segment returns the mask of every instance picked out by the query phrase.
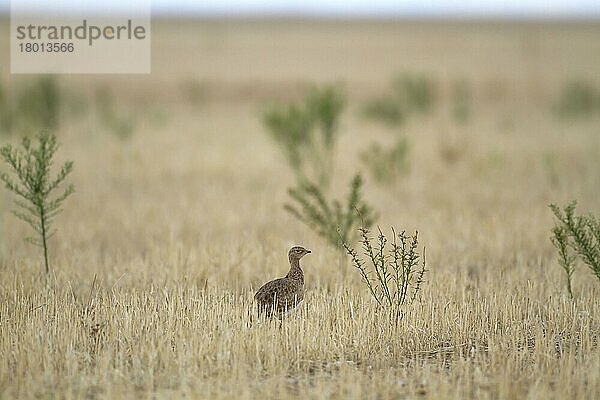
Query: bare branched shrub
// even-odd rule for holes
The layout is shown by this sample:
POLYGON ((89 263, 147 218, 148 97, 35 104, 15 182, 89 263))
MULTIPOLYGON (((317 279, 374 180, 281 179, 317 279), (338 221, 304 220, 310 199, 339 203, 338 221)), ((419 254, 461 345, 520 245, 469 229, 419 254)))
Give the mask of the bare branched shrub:
POLYGON ((344 204, 337 200, 329 201, 318 186, 307 182, 301 183, 298 187, 289 189, 289 193, 295 204, 286 204, 285 209, 325 239, 332 245, 338 247, 346 243, 354 242, 354 234, 359 226, 371 227, 377 217, 372 209, 362 198, 362 180, 359 174, 352 179, 349 193, 344 204))
POLYGON ((23 138, 21 148, 13 148, 10 144, 0 148, 0 155, 14 173, 14 178, 5 173, 0 173, 0 180, 4 183, 6 188, 17 196, 15 202, 17 209, 13 211, 14 215, 29 225, 36 233, 35 237, 27 238, 29 242, 42 248, 44 261, 45 272, 49 273, 48 248, 48 241, 55 232, 52 228, 53 218, 61 212, 61 207, 65 199, 75 191, 73 185, 69 185, 55 197, 51 197, 71 172, 73 167, 73 162, 66 162, 55 177, 51 178, 51 168, 53 161, 53 157, 58 147, 55 136, 50 134, 46 131, 42 131, 36 138, 38 147, 33 147, 31 142, 27 137, 23 138))
POLYGON ((573 296, 571 285, 571 277, 574 271, 576 261, 579 257, 589 268, 600 281, 600 219, 591 213, 586 215, 576 215, 575 211, 577 203, 574 201, 562 208, 554 204, 549 205, 556 218, 556 224, 552 232, 551 241, 557 249, 559 254, 559 261, 567 276, 567 289, 571 297, 573 296))
POLYGON ((288 163, 296 175, 298 182, 308 181, 317 183, 322 186, 328 187, 332 175, 334 151, 339 132, 338 127, 340 117, 346 102, 344 94, 338 86, 329 85, 321 88, 313 87, 307 94, 302 102, 273 107, 264 116, 264 123, 273 139, 283 150, 286 156, 288 163))
POLYGON ((389 241, 378 226, 377 241, 372 243, 373 239, 370 230, 364 226, 359 229, 361 239, 362 251, 367 260, 366 262, 360 257, 358 251, 346 242, 343 245, 352 260, 352 264, 360 273, 367 288, 380 307, 392 311, 397 318, 400 314, 403 306, 411 303, 415 300, 423 282, 423 278, 426 271, 425 250, 420 254, 418 250, 418 232, 411 236, 404 231, 398 233, 391 227, 392 237, 389 241))

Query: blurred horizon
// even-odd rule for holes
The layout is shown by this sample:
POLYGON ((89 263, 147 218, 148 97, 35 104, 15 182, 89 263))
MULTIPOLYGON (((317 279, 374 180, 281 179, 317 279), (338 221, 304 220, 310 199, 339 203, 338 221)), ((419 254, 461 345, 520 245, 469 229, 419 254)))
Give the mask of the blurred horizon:
MULTIPOLYGON (((495 0, 482 1, 477 3, 453 0, 440 1, 433 4, 416 1, 399 2, 391 0, 379 0, 366 3, 359 0, 342 1, 338 0, 327 0, 319 2, 303 2, 299 0, 266 1, 246 0, 233 3, 225 0, 202 2, 187 0, 170 1, 166 0, 152 0, 152 16, 159 17, 221 18, 310 18, 359 19, 363 18, 376 19, 439 19, 462 20, 466 19, 519 20, 600 20, 600 3, 588 0, 583 0, 568 2, 554 0, 548 1, 539 0, 517 1, 510 2, 495 0)), ((28 4, 31 9, 57 14, 82 11, 97 12, 117 12, 134 7, 136 2, 144 6, 146 0, 135 0, 124 2, 116 0, 81 2, 74 0, 59 0, 48 3, 31 0, 16 0, 23 4, 28 4)), ((0 14, 8 14, 10 10, 10 0, 0 0, 0 14)))

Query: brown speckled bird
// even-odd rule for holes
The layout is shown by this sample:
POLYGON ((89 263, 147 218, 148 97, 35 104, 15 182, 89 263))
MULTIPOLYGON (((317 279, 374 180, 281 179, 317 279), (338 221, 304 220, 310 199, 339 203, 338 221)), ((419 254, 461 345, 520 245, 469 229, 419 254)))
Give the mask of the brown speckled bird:
POLYGON ((286 276, 266 283, 258 290, 254 297, 258 304, 259 310, 259 315, 265 314, 269 317, 273 315, 282 318, 286 314, 292 311, 303 301, 304 293, 304 277, 302 269, 300 267, 300 258, 312 252, 300 246, 294 246, 289 251, 288 255, 290 266, 290 270, 286 276))

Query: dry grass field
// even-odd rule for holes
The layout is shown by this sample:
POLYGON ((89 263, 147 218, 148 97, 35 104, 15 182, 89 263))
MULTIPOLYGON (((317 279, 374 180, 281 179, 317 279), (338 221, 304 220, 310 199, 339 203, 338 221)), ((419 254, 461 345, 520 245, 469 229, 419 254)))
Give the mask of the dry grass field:
MULTIPOLYGON (((480 399, 591 399, 600 397, 600 284, 583 264, 574 274, 574 301, 566 293, 565 280, 549 238, 554 219, 547 205, 577 199, 581 210, 600 211, 600 117, 575 120, 557 119, 551 108, 564 82, 579 78, 600 86, 600 25, 479 23, 271 22, 156 21, 152 30, 153 73, 146 76, 59 76, 63 91, 89 97, 100 87, 110 91, 116 109, 135 116, 135 129, 130 138, 119 138, 98 122, 93 106, 83 118, 64 118, 57 133, 61 146, 57 158, 76 162, 71 179, 77 189, 57 221, 58 234, 51 239, 52 272, 47 280, 42 274, 40 251, 24 241, 28 228, 10 214, 12 196, 0 189, 0 398, 185 398, 480 399), (289 215, 282 207, 294 178, 279 150, 268 137, 260 117, 266 105, 298 98, 306 83, 340 81, 349 95, 336 156, 334 194, 344 194, 350 177, 364 167, 356 155, 373 140, 389 141, 390 129, 364 118, 360 110, 366 101, 385 92, 394 73, 422 73, 435 81, 438 100, 435 113, 411 121, 403 128, 410 141, 410 171, 391 185, 378 185, 366 174, 365 199, 379 211, 381 228, 416 229, 427 250, 428 274, 417 302, 408 307, 399 326, 391 325, 378 309, 347 258, 289 215), (303 261, 307 290, 303 308, 280 325, 276 322, 251 323, 254 291, 265 281, 287 273, 287 250, 296 243, 313 250, 303 261), (472 116, 466 124, 456 124, 449 116, 451 85, 458 80, 468 81, 473 93, 472 116)), ((5 84, 18 85, 34 78, 8 75, 7 21, 0 25, 0 74, 5 84)), ((0 136, 0 145, 17 140, 14 136, 0 136)))

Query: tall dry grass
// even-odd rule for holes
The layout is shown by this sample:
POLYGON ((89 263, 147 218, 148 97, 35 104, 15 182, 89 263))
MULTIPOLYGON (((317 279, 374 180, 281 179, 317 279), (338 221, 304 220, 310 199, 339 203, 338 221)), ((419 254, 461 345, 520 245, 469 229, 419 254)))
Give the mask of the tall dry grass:
MULTIPOLYGON (((550 295, 548 288, 558 286, 548 278, 534 282, 516 279, 517 273, 500 282, 486 281, 478 288, 468 276, 457 279, 434 279, 424 290, 419 301, 408 310, 396 327, 357 286, 312 287, 306 297, 306 306, 283 323, 256 320, 250 289, 235 290, 194 279, 192 267, 177 279, 138 281, 124 277, 114 283, 102 280, 81 282, 77 288, 63 273, 46 284, 29 274, 12 268, 4 271, 2 293, 0 346, 3 395, 8 398, 39 397, 93 398, 190 396, 197 398, 230 398, 283 397, 384 398, 402 396, 481 398, 593 398, 600 388, 598 340, 598 301, 588 294, 575 303, 560 294, 550 295)), ((597 288, 588 285, 585 292, 597 294, 597 288)))

